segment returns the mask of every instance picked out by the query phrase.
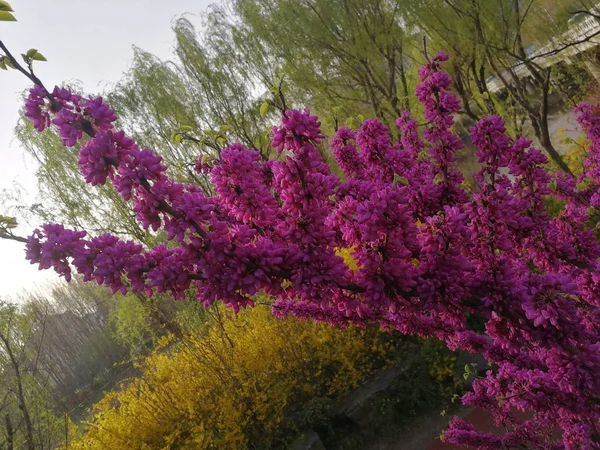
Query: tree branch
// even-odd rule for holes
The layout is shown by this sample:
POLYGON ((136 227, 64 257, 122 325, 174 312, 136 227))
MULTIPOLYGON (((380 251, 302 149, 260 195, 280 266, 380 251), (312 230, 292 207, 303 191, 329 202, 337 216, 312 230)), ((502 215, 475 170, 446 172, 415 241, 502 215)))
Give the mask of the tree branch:
POLYGON ((27 239, 20 236, 16 236, 11 234, 4 233, 0 233, 0 239, 14 240, 15 241, 23 243, 28 243, 28 241, 27 239))

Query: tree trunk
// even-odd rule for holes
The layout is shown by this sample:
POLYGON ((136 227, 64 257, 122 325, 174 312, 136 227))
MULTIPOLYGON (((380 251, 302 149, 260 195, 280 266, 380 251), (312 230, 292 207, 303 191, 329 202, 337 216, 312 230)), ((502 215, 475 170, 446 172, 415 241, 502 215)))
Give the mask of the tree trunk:
POLYGON ((551 67, 547 68, 542 86, 542 102, 540 106, 540 128, 540 135, 539 139, 541 144, 548 154, 564 172, 574 177, 574 175, 561 156, 555 148, 552 143, 549 130, 548 121, 548 96, 550 87, 551 71, 551 67))
POLYGON ((574 177, 573 173, 566 163, 564 161, 562 157, 553 145, 551 139, 549 135, 549 131, 547 125, 541 127, 541 134, 538 138, 542 147, 546 151, 549 156, 558 166, 562 170, 566 173, 574 177))

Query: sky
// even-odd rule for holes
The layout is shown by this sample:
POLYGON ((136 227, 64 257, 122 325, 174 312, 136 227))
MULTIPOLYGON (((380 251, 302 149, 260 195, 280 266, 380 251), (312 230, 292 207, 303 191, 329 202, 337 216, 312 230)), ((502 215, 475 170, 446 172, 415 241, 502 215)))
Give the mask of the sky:
MULTIPOLYGON (((148 0, 104 0, 100 1, 78 0, 9 0, 19 22, 0 22, 0 38, 13 54, 25 53, 29 48, 37 48, 49 61, 35 64, 35 72, 48 88, 67 80, 79 80, 87 91, 98 92, 118 81, 130 65, 134 45, 165 59, 172 56, 174 36, 171 30, 173 20, 184 14, 195 24, 200 25, 199 15, 215 0, 172 0, 168 1, 148 0)), ((21 94, 31 84, 24 76, 15 71, 0 71, 0 190, 11 187, 16 181, 26 190, 25 201, 32 202, 37 194, 36 165, 25 153, 14 137, 14 129, 22 103, 21 94)), ((0 240, 0 296, 17 301, 20 291, 38 289, 44 283, 60 280, 52 270, 40 271, 24 259, 24 246, 17 242, 0 240)), ((23 224, 14 233, 25 236, 34 228, 23 224)), ((0 203, 0 216, 4 212, 0 203)))

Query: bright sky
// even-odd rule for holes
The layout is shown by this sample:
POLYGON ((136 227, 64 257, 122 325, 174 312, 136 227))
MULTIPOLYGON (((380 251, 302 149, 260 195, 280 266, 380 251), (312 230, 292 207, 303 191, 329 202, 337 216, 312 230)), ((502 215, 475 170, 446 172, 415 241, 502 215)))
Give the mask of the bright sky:
MULTIPOLYGON (((19 22, 0 22, 0 38, 14 54, 24 53, 30 48, 37 48, 49 61, 36 64, 35 70, 46 86, 51 87, 65 80, 80 80, 88 91, 99 91, 107 85, 117 81, 130 65, 133 44, 162 58, 169 58, 172 53, 174 36, 170 28, 173 19, 188 12, 193 23, 199 23, 198 15, 214 0, 172 0, 168 1, 150 0, 9 0, 19 22)), ((0 189, 9 188, 16 181, 26 188, 30 200, 34 200, 36 192, 35 165, 24 153, 15 140, 13 131, 21 104, 20 92, 29 87, 28 79, 14 71, 0 72, 0 189)), ((15 298, 20 291, 38 286, 46 280, 57 280, 58 276, 52 271, 39 271, 24 259, 23 245, 15 242, 0 240, 0 296, 15 298)), ((26 235, 31 232, 31 228, 22 226, 17 229, 17 234, 26 235)), ((4 213, 0 204, 0 214, 4 213)))

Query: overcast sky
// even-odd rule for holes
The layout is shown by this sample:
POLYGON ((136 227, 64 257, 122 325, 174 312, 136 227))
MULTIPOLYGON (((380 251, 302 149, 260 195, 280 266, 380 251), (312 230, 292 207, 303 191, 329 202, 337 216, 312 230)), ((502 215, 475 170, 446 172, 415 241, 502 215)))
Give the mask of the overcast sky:
MULTIPOLYGON (((100 1, 76 0, 9 0, 19 22, 0 22, 0 38, 14 54, 19 54, 31 48, 37 48, 49 61, 36 64, 36 72, 46 86, 51 87, 65 80, 80 80, 88 91, 98 91, 119 80, 128 67, 132 58, 132 44, 163 58, 169 58, 172 53, 174 37, 170 27, 173 20, 184 13, 189 13, 193 22, 199 23, 198 16, 215 0, 172 0, 168 1, 148 0, 104 0, 100 1)), ((16 180, 27 190, 29 202, 34 199, 36 192, 35 165, 24 153, 15 140, 13 131, 21 104, 20 93, 30 85, 24 76, 13 71, 6 72, 0 71, 0 189, 10 188, 16 180)), ((23 244, 0 240, 0 296, 16 299, 23 288, 32 289, 47 280, 59 280, 54 271, 39 271, 24 259, 23 244)), ((22 225, 16 232, 25 236, 32 230, 22 225)), ((0 215, 4 212, 0 204, 0 215)))

